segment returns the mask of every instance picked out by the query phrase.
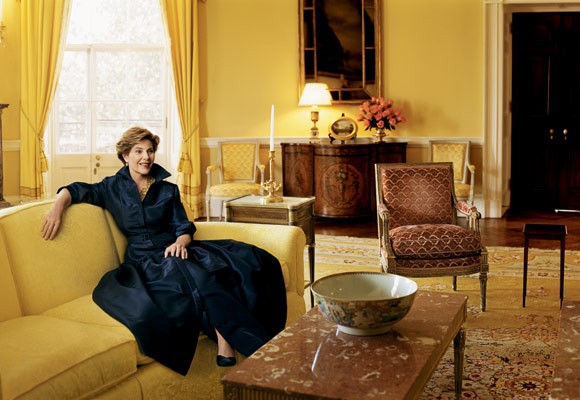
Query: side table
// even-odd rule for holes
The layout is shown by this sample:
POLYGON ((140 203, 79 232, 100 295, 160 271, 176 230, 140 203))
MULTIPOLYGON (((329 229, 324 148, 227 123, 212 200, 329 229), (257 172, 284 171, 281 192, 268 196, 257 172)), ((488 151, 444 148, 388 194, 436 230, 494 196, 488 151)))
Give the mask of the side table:
POLYGON ((523 294, 522 305, 525 309, 528 262, 529 240, 533 239, 556 240, 560 240, 560 306, 562 306, 564 287, 565 250, 565 238, 567 234, 567 229, 566 225, 556 224, 524 224, 523 230, 524 238, 524 253, 523 276, 523 294))
MULTIPOLYGON (((225 208, 225 222, 239 222, 280 225, 288 225, 300 227, 304 232, 306 236, 306 243, 308 247, 309 265, 309 282, 307 288, 313 283, 315 272, 315 244, 314 205, 315 197, 295 197, 283 196, 283 202, 262 204, 262 196, 252 195, 248 195, 224 202, 225 208)), ((311 306, 314 306, 314 300, 311 292, 311 306)))

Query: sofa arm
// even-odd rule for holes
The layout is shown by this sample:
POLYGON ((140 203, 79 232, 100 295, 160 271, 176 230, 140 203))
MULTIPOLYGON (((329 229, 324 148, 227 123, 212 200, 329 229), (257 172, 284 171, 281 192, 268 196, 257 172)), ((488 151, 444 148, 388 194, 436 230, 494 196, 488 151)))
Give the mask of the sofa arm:
POLYGON ((193 240, 232 239, 257 246, 271 253, 282 263, 286 264, 288 276, 285 283, 288 291, 296 292, 301 297, 304 293, 304 250, 306 243, 306 238, 302 229, 294 226, 244 223, 210 222, 194 222, 197 229, 193 240))

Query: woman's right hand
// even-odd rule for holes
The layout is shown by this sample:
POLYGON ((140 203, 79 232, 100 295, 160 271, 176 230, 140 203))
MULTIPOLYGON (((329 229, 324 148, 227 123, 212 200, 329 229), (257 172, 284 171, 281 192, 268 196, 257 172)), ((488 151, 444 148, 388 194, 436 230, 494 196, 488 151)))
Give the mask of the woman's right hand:
POLYGON ((65 187, 59 194, 55 202, 44 219, 41 229, 41 234, 44 240, 51 240, 55 238, 60 228, 64 211, 70 204, 71 200, 70 192, 65 187))

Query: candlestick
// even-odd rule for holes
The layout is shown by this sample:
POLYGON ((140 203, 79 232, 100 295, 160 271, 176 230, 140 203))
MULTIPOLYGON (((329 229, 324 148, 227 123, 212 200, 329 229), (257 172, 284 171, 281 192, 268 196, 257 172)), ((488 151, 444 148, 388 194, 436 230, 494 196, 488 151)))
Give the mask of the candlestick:
POLYGON ((274 106, 272 103, 271 109, 271 113, 270 132, 270 151, 274 151, 274 106))
POLYGON ((280 183, 275 182, 274 178, 275 170, 275 164, 274 159, 275 155, 275 151, 271 149, 269 159, 270 179, 262 184, 262 186, 268 193, 268 195, 261 198, 262 204, 272 203, 276 203, 283 202, 283 197, 276 194, 276 193, 281 187, 280 183))

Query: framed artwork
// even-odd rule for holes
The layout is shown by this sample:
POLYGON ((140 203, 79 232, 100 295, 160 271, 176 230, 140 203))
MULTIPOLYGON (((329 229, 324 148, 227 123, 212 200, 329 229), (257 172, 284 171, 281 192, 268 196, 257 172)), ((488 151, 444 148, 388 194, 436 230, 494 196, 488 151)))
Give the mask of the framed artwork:
POLYGON ((329 137, 332 143, 335 140, 339 140, 343 141, 348 140, 355 139, 358 131, 358 124, 353 118, 345 117, 343 113, 342 116, 330 124, 329 129, 329 137))
POLYGON ((333 103, 355 104, 371 98, 381 96, 381 18, 382 0, 299 0, 300 85, 302 89, 306 83, 315 82, 328 84, 333 103))

